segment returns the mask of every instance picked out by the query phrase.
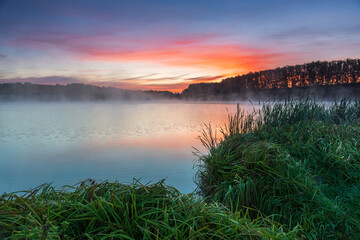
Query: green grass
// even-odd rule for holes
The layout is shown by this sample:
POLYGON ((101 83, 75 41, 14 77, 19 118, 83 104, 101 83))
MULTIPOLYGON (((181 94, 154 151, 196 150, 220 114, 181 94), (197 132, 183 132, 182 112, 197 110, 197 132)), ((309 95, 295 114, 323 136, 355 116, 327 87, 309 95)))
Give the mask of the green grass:
POLYGON ((265 103, 262 108, 247 114, 240 109, 233 115, 229 114, 229 121, 221 130, 221 138, 217 138, 210 124, 206 125, 199 140, 209 149, 207 154, 198 153, 198 170, 196 177, 199 193, 195 194, 182 194, 174 188, 165 185, 163 181, 153 184, 142 185, 139 181, 127 185, 115 182, 98 182, 88 180, 75 185, 58 188, 45 184, 30 191, 5 194, 0 197, 0 239, 7 239, 360 239, 360 102, 344 100, 325 105, 309 99, 303 99, 298 101, 288 100, 283 102, 265 103))
POLYGON ((255 110, 247 115, 239 109, 235 115, 229 115, 229 123, 221 129, 222 139, 214 139, 214 133, 209 125, 204 131, 201 140, 209 150, 208 154, 198 154, 198 161, 199 169, 196 180, 202 196, 210 201, 218 202, 226 206, 233 212, 241 211, 245 209, 255 209, 250 215, 254 217, 260 212, 275 221, 279 222, 289 229, 300 227, 304 236, 310 239, 360 239, 360 105, 359 101, 351 102, 345 99, 331 104, 320 104, 308 98, 296 101, 289 100, 265 105, 259 110, 255 110))
POLYGON ((3 195, 0 199, 0 239, 153 239, 292 239, 296 237, 297 229, 290 232, 284 230, 282 226, 265 218, 250 219, 245 213, 239 212, 232 213, 226 210, 222 205, 214 203, 209 204, 192 194, 186 195, 179 193, 176 189, 166 186, 163 181, 150 185, 143 185, 137 181, 129 185, 105 182, 96 182, 89 180, 74 186, 56 189, 47 184, 24 194, 15 194, 3 195))

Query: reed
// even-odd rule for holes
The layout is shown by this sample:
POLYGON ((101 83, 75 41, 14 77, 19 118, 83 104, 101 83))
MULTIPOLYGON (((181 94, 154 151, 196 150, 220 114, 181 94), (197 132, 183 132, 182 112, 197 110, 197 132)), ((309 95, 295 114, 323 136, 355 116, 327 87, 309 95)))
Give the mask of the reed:
POLYGON ((198 171, 196 177, 200 195, 209 201, 223 204, 233 212, 253 209, 249 212, 251 217, 256 218, 260 212, 273 221, 277 221, 289 229, 300 227, 304 236, 309 239, 359 239, 360 233, 360 108, 360 101, 352 101, 344 99, 330 103, 320 103, 308 98, 297 100, 288 100, 281 102, 265 103, 260 109, 246 115, 238 106, 238 111, 234 115, 230 114, 228 124, 221 129, 222 136, 209 142, 208 139, 215 135, 209 127, 204 129, 201 140, 207 143, 208 153, 204 154, 198 154, 198 171))

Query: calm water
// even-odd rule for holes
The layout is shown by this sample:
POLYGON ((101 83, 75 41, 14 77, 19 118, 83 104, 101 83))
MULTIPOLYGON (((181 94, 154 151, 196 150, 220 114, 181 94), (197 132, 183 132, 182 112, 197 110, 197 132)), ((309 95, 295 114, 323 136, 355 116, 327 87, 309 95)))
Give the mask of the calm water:
POLYGON ((46 182, 51 182, 55 185, 73 184, 88 178, 125 182, 131 182, 133 178, 141 178, 142 183, 153 182, 166 178, 166 183, 175 187, 184 192, 192 192, 196 187, 193 181, 194 172, 193 165, 195 158, 192 154, 192 146, 202 148, 197 138, 203 123, 211 123, 215 126, 223 125, 226 120, 227 108, 231 112, 235 111, 237 104, 197 103, 0 103, 0 193, 24 190, 34 187, 46 182))

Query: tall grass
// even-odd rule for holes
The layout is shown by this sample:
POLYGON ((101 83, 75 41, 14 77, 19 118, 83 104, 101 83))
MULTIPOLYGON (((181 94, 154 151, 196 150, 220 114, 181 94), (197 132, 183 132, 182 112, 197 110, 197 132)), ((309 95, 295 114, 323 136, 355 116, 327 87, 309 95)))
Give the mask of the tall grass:
POLYGON ((196 179, 201 195, 209 200, 224 204, 233 212, 253 209, 251 216, 256 217, 261 213, 289 228, 300 226, 307 239, 360 239, 360 115, 360 102, 343 99, 333 103, 319 103, 308 98, 299 100, 288 100, 283 102, 265 103, 262 108, 246 115, 238 106, 238 111, 233 115, 229 115, 229 120, 227 125, 221 129, 222 137, 218 139, 212 139, 214 135, 211 128, 204 129, 201 139, 210 152, 198 156, 199 169, 196 179))
POLYGON ((67 186, 63 188, 55 188, 50 185, 43 185, 29 192, 2 195, 0 199, 0 239, 7 239, 157 239, 294 239, 297 229, 287 232, 281 225, 266 219, 250 219, 245 213, 237 212, 233 213, 228 211, 220 204, 213 203, 209 204, 191 194, 187 195, 179 193, 176 189, 166 186, 163 181, 150 185, 144 185, 136 181, 132 184, 126 185, 118 183, 96 182, 89 180, 74 186, 67 186))

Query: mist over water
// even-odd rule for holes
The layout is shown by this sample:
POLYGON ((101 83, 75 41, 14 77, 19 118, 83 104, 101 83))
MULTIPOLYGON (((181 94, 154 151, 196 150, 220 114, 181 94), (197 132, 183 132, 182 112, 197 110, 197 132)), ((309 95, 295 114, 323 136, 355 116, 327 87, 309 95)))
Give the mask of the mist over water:
MULTIPOLYGON (((166 178, 166 183, 175 187, 184 192, 192 192, 196 187, 193 181, 194 171, 193 166, 195 157, 192 153, 192 146, 205 151, 197 138, 204 123, 211 122, 213 126, 222 126, 226 121, 227 109, 231 112, 236 111, 236 103, 229 103, 149 102, 124 103, 108 102, 54 102, 50 103, 40 102, 8 102, 0 104, 0 193, 22 190, 26 190, 46 182, 51 182, 55 185, 73 184, 88 178, 125 182, 131 182, 133 178, 139 178, 145 183, 150 181, 154 182, 166 178)), ((249 103, 242 104, 245 109, 253 109, 249 103)))

